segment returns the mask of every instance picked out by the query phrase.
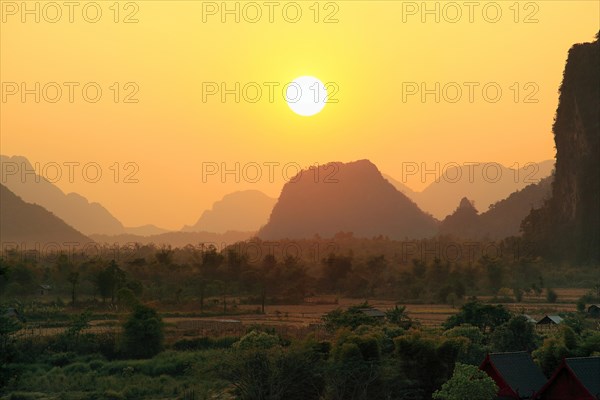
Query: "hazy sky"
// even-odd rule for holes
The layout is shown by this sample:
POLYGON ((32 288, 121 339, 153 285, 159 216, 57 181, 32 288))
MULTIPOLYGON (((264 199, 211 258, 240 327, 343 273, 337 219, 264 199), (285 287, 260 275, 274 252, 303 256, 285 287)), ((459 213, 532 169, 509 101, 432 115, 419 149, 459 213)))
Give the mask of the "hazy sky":
MULTIPOLYGON (((495 161, 509 166, 554 158, 554 145, 551 131, 565 59, 572 44, 591 40, 600 27, 599 1, 571 1, 427 2, 428 15, 420 2, 385 1, 291 2, 226 2, 230 14, 224 13, 222 2, 183 1, 75 2, 73 7, 58 3, 1 1, 0 70, 2 84, 1 115, 1 154, 22 155, 54 175, 56 163, 63 166, 57 185, 66 192, 75 191, 104 205, 127 226, 149 223, 172 229, 194 223, 202 211, 225 194, 240 189, 258 189, 276 198, 283 184, 285 173, 293 174, 296 166, 368 158, 384 172, 401 179, 404 162, 425 163, 430 169, 437 162, 495 161), (316 116, 302 118, 290 110, 281 94, 285 84, 302 75, 312 75, 329 85, 331 102, 316 116), (213 167, 235 169, 239 162, 239 184, 234 174, 202 176, 213 167), (74 166, 73 182, 69 182, 67 162, 74 166), (232 92, 221 99, 222 86, 232 92), (255 176, 259 164, 263 176, 255 176), (24 3, 32 13, 23 12, 24 3)), ((420 191, 425 184, 415 177, 406 183, 420 191)))

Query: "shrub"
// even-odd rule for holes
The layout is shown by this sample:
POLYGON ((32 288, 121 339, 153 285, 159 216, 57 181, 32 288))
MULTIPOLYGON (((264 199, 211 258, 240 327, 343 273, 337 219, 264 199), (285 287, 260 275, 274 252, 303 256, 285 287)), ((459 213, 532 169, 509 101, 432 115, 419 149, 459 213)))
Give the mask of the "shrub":
POLYGON ((432 398, 438 400, 462 400, 466 399, 473 400, 491 400, 495 399, 498 388, 493 379, 489 377, 486 373, 474 366, 462 364, 457 364, 452 376, 447 382, 443 384, 441 389, 437 391, 433 394, 432 398))
POLYGON ((142 305, 137 305, 129 318, 124 325, 122 347, 123 354, 132 358, 150 358, 159 353, 163 349, 164 334, 163 330, 164 328, 162 320, 156 311, 149 307, 142 305))
POLYGON ((268 349, 280 344, 280 340, 278 336, 270 334, 263 332, 252 331, 244 336, 238 341, 234 343, 233 347, 240 350, 257 349, 268 349))
POLYGON ((69 374, 76 373, 86 373, 90 371, 90 368, 88 364, 81 362, 76 362, 66 366, 64 369, 65 373, 69 374))
POLYGON ((104 361, 97 359, 90 361, 89 364, 88 363, 90 369, 95 371, 100 369, 105 365, 104 361))
POLYGON ((62 367, 63 367, 69 364, 72 360, 72 359, 76 357, 76 354, 71 352, 60 352, 62 353, 57 353, 53 354, 48 357, 48 363, 53 366, 62 367))
POLYGON ((557 293, 552 289, 547 288, 546 300, 550 303, 554 303, 557 301, 558 297, 557 293))
POLYGON ((576 303, 576 307, 577 311, 581 313, 585 312, 586 308, 586 304, 584 299, 582 298, 580 298, 576 303))
POLYGON ((101 398, 103 400, 125 400, 125 397, 121 393, 114 390, 106 390, 101 398))
POLYGON ((183 339, 176 342, 172 345, 173 349, 179 351, 190 351, 210 349, 229 348, 236 342, 240 339, 237 337, 225 336, 220 338, 202 337, 191 339, 183 339))

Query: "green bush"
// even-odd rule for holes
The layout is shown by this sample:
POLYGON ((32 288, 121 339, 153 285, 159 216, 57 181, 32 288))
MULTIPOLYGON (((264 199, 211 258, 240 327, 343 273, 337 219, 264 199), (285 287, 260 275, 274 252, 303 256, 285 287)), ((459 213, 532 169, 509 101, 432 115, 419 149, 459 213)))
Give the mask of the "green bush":
POLYGON ((183 339, 173 343, 172 348, 178 351, 193 351, 209 349, 219 349, 230 348, 236 342, 241 338, 229 336, 225 336, 217 338, 206 337, 202 337, 190 339, 183 339))
POLYGON ((72 359, 76 357, 76 354, 72 352, 63 352, 59 353, 55 353, 50 355, 47 360, 51 365, 59 367, 63 367, 71 363, 72 359))
POLYGON ((549 303, 554 303, 557 301, 558 297, 557 293, 552 289, 548 288, 547 290, 546 299, 549 303))
POLYGON ((129 318, 124 325, 123 338, 121 350, 124 355, 133 358, 149 358, 159 353, 163 349, 164 334, 163 330, 164 326, 161 318, 155 310, 143 305, 137 305, 129 318))
POLYGON ((119 392, 118 392, 114 390, 107 390, 103 393, 102 400, 125 400, 125 396, 119 392))
POLYGON ((94 371, 99 370, 104 367, 105 363, 103 360, 97 359, 90 361, 89 364, 88 363, 90 369, 94 371))
POLYGON ((91 370, 88 364, 81 362, 76 362, 71 364, 64 367, 64 371, 66 374, 81 373, 87 373, 91 371, 91 370))
POLYGON ((264 332, 251 331, 234 344, 233 347, 239 350, 258 349, 267 349, 271 348, 280 344, 280 339, 278 336, 269 334, 264 332))

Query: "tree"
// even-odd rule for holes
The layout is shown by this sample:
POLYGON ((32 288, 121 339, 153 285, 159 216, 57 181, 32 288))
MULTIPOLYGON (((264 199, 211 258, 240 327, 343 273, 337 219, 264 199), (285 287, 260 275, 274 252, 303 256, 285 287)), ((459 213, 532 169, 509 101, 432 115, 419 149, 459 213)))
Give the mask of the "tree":
POLYGON ((257 349, 268 349, 280 344, 281 341, 278 336, 269 334, 265 332, 261 332, 254 330, 240 338, 240 340, 234 343, 233 347, 240 350, 257 349))
POLYGON ((165 265, 169 265, 172 263, 173 257, 175 252, 172 250, 170 245, 166 246, 167 245, 163 245, 159 251, 158 250, 155 256, 159 264, 165 265))
POLYGON ((79 272, 73 271, 71 272, 70 272, 68 277, 67 279, 70 284, 71 284, 71 288, 72 306, 75 306, 76 302, 76 288, 79 281, 79 272))
POLYGON ((337 309, 325 314, 322 318, 325 324, 326 329, 332 332, 342 327, 346 327, 353 330, 362 325, 376 325, 380 323, 377 318, 366 315, 362 310, 370 307, 367 302, 363 304, 349 307, 347 310, 337 309))
POLYGON ((552 289, 548 288, 547 289, 546 300, 550 303, 554 303, 557 301, 558 297, 557 293, 552 289))
POLYGON ((117 291, 117 297, 119 305, 120 305, 126 309, 130 309, 135 306, 139 302, 135 294, 132 290, 127 287, 123 287, 117 291))
POLYGON ((156 311, 149 307, 142 305, 137 305, 133 312, 123 326, 122 352, 126 355, 133 358, 150 358, 159 353, 163 349, 164 333, 164 328, 162 320, 156 311))
POLYGON ((457 363, 452 376, 447 382, 443 384, 441 389, 434 392, 432 398, 436 400, 491 400, 495 399, 498 389, 493 379, 484 372, 480 370, 475 366, 457 363))
POLYGON ((585 300, 581 299, 579 299, 576 303, 576 308, 579 313, 581 313, 585 312, 586 308, 586 304, 585 300))
POLYGON ((492 334, 491 337, 492 348, 496 351, 500 351, 504 352, 509 351, 531 351, 536 348, 538 339, 533 324, 527 320, 526 316, 518 315, 513 317, 506 323, 497 328, 492 334))
POLYGON ((502 306, 498 305, 498 306, 483 304, 477 301, 471 301, 462 306, 458 313, 449 317, 443 325, 446 330, 464 324, 469 324, 477 327, 484 333, 491 331, 508 321, 511 317, 510 312, 502 306))
POLYGON ((265 307, 268 291, 269 286, 272 281, 272 275, 276 269, 277 263, 275 256, 271 254, 267 254, 263 259, 262 265, 260 270, 258 274, 258 278, 260 287, 261 311, 262 314, 265 314, 265 307))
POLYGON ((117 290, 125 281, 125 272, 119 268, 115 260, 111 260, 108 266, 101 271, 97 276, 95 282, 96 286, 102 297, 104 303, 109 296, 111 301, 114 305, 117 290))
POLYGON ((444 336, 450 338, 464 339, 463 345, 462 345, 457 358, 458 362, 476 365, 480 363, 489 351, 489 347, 485 344, 486 338, 479 328, 469 325, 460 325, 444 332, 444 336))
POLYGON ((21 325, 17 318, 9 315, 6 308, 0 305, 0 387, 3 387, 9 377, 9 373, 7 369, 7 364, 11 362, 16 353, 15 344, 15 334, 20 330, 21 325))
POLYGON ((456 338, 446 339, 425 335, 420 332, 415 332, 397 337, 394 341, 395 354, 399 362, 399 369, 403 375, 411 382, 414 387, 419 389, 425 394, 424 398, 428 398, 446 380, 450 377, 452 372, 462 344, 460 340, 456 338))
POLYGON ((406 314, 406 306, 400 306, 400 308, 397 304, 394 308, 390 309, 385 312, 385 316, 387 321, 393 324, 395 324, 405 329, 409 329, 412 325, 412 321, 410 317, 406 314))
POLYGON ((570 327, 563 324, 561 324, 558 332, 544 340, 543 345, 533 352, 532 355, 536 361, 540 366, 545 374, 548 376, 558 367, 563 358, 577 355, 576 353, 578 344, 578 340, 577 336, 570 327))
POLYGON ((339 400, 356 399, 365 400, 378 397, 375 393, 380 389, 381 369, 381 351, 379 343, 375 335, 368 333, 359 336, 345 329, 339 333, 334 346, 328 370, 329 392, 328 398, 339 400))
POLYGON ((341 283, 352 270, 352 257, 346 256, 337 256, 333 253, 321 261, 323 267, 321 271, 321 284, 324 289, 331 291, 340 291, 342 288, 341 283))
POLYGON ((249 350, 237 352, 230 356, 234 357, 227 363, 228 367, 224 372, 225 378, 232 382, 236 392, 236 398, 243 400, 258 400, 262 399, 279 400, 321 400, 325 385, 323 377, 324 362, 319 354, 309 349, 291 347, 284 349, 277 348, 270 350, 249 350))

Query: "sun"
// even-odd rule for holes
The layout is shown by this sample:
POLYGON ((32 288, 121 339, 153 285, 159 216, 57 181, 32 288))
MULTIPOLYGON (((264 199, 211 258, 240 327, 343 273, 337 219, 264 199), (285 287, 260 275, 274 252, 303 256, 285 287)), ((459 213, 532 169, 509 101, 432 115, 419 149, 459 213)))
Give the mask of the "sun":
POLYGON ((293 112, 301 116, 312 116, 318 113, 324 108, 327 101, 327 91, 325 85, 317 78, 310 76, 302 76, 295 79, 287 85, 285 97, 287 103, 293 112))

